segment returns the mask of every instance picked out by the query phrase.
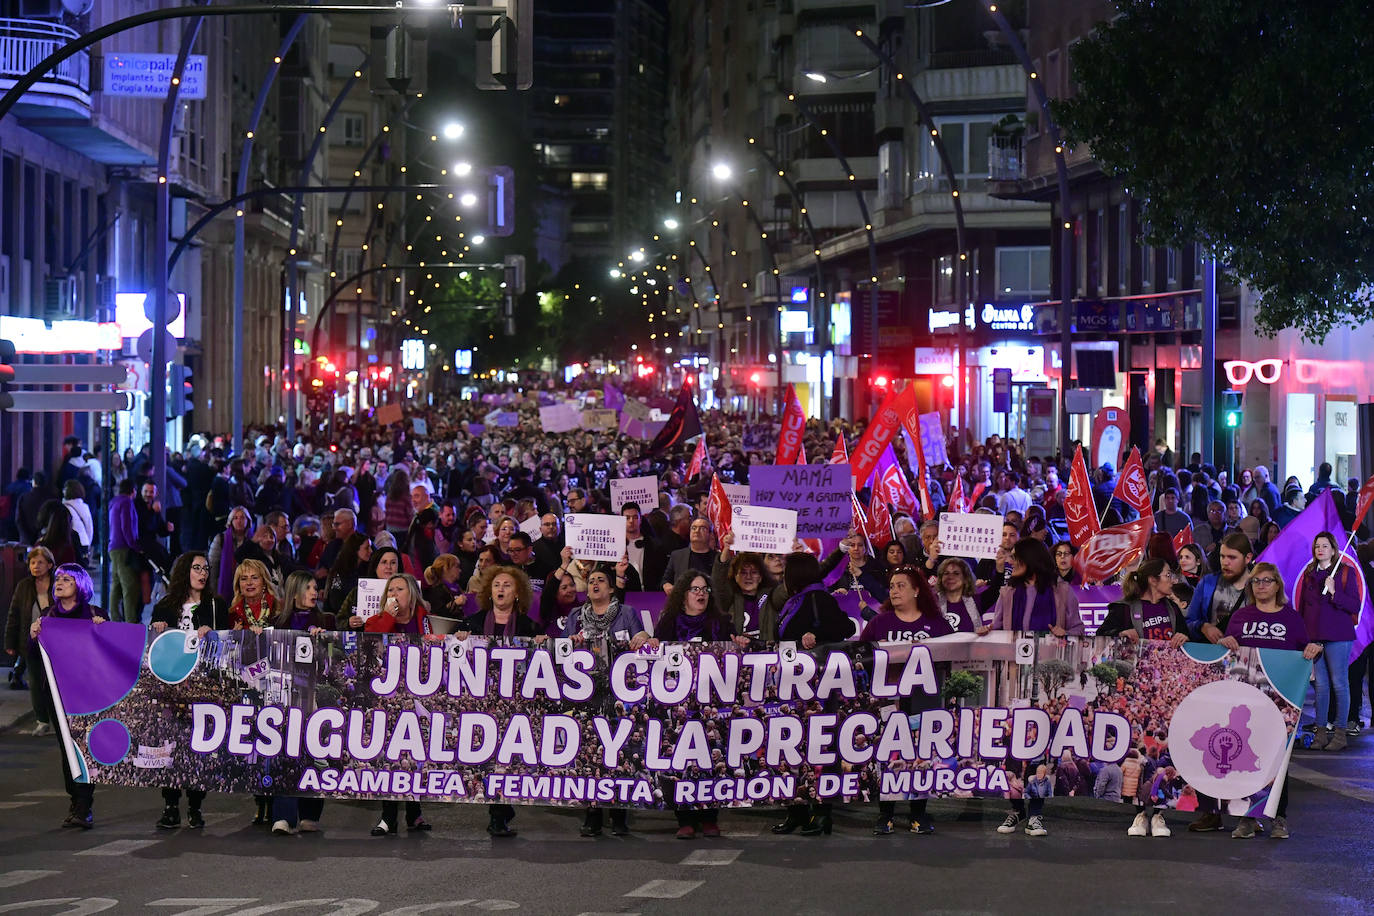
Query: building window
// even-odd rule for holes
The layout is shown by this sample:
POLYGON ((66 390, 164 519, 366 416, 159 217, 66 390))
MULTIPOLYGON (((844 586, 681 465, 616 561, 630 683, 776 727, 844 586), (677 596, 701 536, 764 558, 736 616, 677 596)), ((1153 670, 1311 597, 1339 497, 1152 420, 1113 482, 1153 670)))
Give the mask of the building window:
POLYGON ((575 171, 571 173, 570 181, 572 190, 585 190, 602 191, 607 190, 609 181, 607 172, 579 172, 575 171))
POLYGON ((1117 237, 1116 241, 1117 291, 1119 295, 1129 294, 1130 274, 1131 233, 1130 227, 1129 206, 1126 202, 1121 202, 1117 208, 1117 237))
POLYGON ((938 258, 936 264, 936 302, 945 303, 953 302, 955 297, 955 272, 953 255, 946 255, 938 258))
POLYGON ((1145 244, 1141 249, 1141 288, 1142 292, 1155 290, 1155 249, 1145 244))
POLYGON ((345 114, 343 121, 343 146, 364 146, 365 119, 363 114, 345 114))
POLYGON ((1165 249, 1165 266, 1166 264, 1165 279, 1166 287, 1170 289, 1174 289, 1178 287, 1179 277, 1179 250, 1174 247, 1169 247, 1165 249))
POLYGON ((997 297, 1011 299, 1039 297, 1049 295, 1051 286, 1051 256, 1049 246, 1028 246, 1024 247, 1000 247, 996 249, 996 281, 997 297))
MULTIPOLYGON (((969 186, 971 181, 982 182, 989 178, 988 149, 992 128, 1001 118, 998 114, 978 117, 958 119, 936 119, 945 150, 961 187, 969 186)), ((921 168, 925 176, 932 176, 940 188, 946 185, 944 166, 935 148, 934 140, 927 135, 922 142, 921 168)))

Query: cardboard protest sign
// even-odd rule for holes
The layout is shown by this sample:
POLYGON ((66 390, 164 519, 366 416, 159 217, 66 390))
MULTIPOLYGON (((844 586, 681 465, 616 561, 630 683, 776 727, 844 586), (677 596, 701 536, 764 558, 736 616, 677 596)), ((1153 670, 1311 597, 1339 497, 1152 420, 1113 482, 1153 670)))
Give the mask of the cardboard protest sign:
POLYGON ((750 505, 797 510, 797 536, 803 538, 839 538, 847 535, 853 518, 851 497, 852 479, 848 465, 755 466, 750 469, 750 505))
POLYGON ((610 484, 611 505, 614 512, 619 513, 626 502, 636 502, 645 513, 657 508, 659 503, 658 478, 654 476, 641 476, 643 477, 611 479, 610 484))
POLYGON ((646 403, 636 398, 630 398, 625 400, 621 410, 622 415, 628 419, 645 421, 650 419, 650 408, 646 403))
POLYGON ((374 419, 379 425, 388 426, 394 423, 399 423, 403 421, 403 416, 401 408, 399 404, 385 404, 376 408, 374 415, 374 419))
POLYGON ((359 578, 357 585, 357 600, 353 612, 365 620, 379 613, 385 589, 386 580, 378 578, 359 578))
POLYGON ((977 559, 996 559, 1001 540, 1002 517, 988 514, 944 512, 939 517, 939 535, 942 555, 977 559))
POLYGON ((424 436, 428 435, 427 424, 427 419, 416 417, 411 417, 412 431, 416 436, 424 436))
POLYGON ((616 430, 618 425, 618 416, 616 410, 600 408, 582 410, 579 419, 580 429, 591 430, 616 430))
POLYGON ((786 554, 791 552, 796 536, 798 513, 794 510, 745 505, 732 505, 733 549, 737 552, 754 552, 768 554, 786 554))
POLYGON ((608 515, 581 513, 571 513, 564 516, 566 543, 572 548, 575 559, 618 563, 625 553, 626 521, 619 515, 608 515))

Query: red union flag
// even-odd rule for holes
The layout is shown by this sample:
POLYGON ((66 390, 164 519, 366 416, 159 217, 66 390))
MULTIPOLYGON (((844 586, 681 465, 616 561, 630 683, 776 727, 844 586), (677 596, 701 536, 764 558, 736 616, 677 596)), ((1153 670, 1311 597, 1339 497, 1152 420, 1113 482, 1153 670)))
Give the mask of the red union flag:
POLYGON ((1356 513, 1353 529, 1358 531, 1374 500, 1374 476, 1371 476, 1362 486, 1358 494, 1356 513))
POLYGON ((1081 445, 1075 451, 1067 493, 1064 504, 1067 525, 1071 542, 1077 545, 1085 545, 1100 529, 1100 524, 1092 497, 1090 483, 1081 445))
POLYGON ((849 454, 842 430, 837 435, 837 440, 829 464, 845 464, 849 462, 849 454))
POLYGON ((906 388, 902 392, 890 391, 877 412, 868 425, 853 452, 850 461, 856 489, 868 481, 884 451, 891 442, 901 422, 900 410, 905 401, 914 399, 910 388, 906 388))
POLYGON ((1079 550, 1074 559, 1074 567, 1085 584, 1099 584, 1104 582, 1138 557, 1146 549, 1153 527, 1153 519, 1142 517, 1129 523, 1095 532, 1079 550))
POLYGON ((902 512, 909 515, 915 514, 917 506, 916 496, 896 461, 894 453, 889 445, 879 464, 872 482, 872 498, 894 506, 902 512))
POLYGON ((892 516, 887 504, 880 493, 875 490, 871 497, 865 533, 870 543, 875 549, 880 548, 892 539, 892 516))
POLYGON ((1133 447, 1116 484, 1112 498, 1120 499, 1135 510, 1139 515, 1152 517, 1153 513, 1147 480, 1139 452, 1137 447, 1133 447))
POLYGON ((1176 555, 1184 547, 1191 544, 1195 544, 1193 528, 1191 522, 1188 526, 1182 530, 1172 538, 1172 545, 1176 555))
POLYGON ((707 516, 719 539, 730 531, 731 504, 718 476, 713 476, 707 506, 707 516))
POLYGON ((950 511, 957 513, 962 513, 966 511, 962 477, 962 474, 956 474, 954 485, 950 500, 950 511))
POLYGON ((706 466, 709 460, 707 452, 706 439, 704 434, 699 437, 690 463, 686 473, 685 482, 689 482, 699 474, 706 466))
POLYGON ((797 459, 802 447, 806 419, 794 385, 786 385, 787 404, 783 416, 775 456, 775 465, 790 465, 798 463, 797 459))

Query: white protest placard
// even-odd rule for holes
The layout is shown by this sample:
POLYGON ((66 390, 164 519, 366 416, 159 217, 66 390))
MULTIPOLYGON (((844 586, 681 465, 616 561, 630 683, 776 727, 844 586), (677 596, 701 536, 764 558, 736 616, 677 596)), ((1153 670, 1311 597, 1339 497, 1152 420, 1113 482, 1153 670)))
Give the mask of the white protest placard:
POLYGON ((734 535, 733 551, 738 552, 754 552, 766 554, 789 554, 796 538, 797 514, 795 510, 732 504, 732 515, 731 530, 734 535))
POLYGON ((1001 542, 1002 517, 994 514, 976 513, 947 513, 940 514, 938 535, 941 542, 941 555, 974 559, 995 559, 1001 542))
POLYGON ((618 562, 625 553, 626 525, 624 518, 619 515, 572 513, 564 516, 566 544, 573 549, 573 558, 595 561, 618 562))
POLYGON ((541 536, 541 516, 534 515, 519 524, 519 530, 530 536, 531 540, 538 540, 541 536))
POLYGON ((541 427, 545 433, 560 433, 578 429, 580 422, 580 414, 575 408, 570 410, 563 404, 540 407, 539 411, 541 427))
POLYGON ((614 512, 619 513, 626 502, 636 502, 645 515, 659 506, 658 491, 658 478, 654 476, 642 476, 642 477, 611 479, 610 484, 611 505, 614 512))
POLYGON ((648 420, 650 415, 650 408, 642 401, 636 398, 628 398, 622 407, 621 412, 624 417, 635 420, 648 420))
POLYGON ((731 506, 744 506, 751 505, 750 496, 750 489, 748 484, 734 484, 722 482, 721 486, 725 493, 729 501, 731 506))
POLYGON ((383 597, 387 580, 379 578, 359 578, 357 586, 357 598, 354 608, 354 613, 365 620, 380 612, 383 597))

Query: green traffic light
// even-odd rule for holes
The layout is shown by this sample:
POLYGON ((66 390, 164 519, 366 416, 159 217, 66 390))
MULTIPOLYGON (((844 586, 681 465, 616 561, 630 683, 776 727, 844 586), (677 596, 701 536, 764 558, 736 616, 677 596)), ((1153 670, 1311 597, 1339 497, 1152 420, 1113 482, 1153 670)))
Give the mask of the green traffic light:
POLYGON ((1229 428, 1239 428, 1241 417, 1240 411, 1228 411, 1225 415, 1225 425, 1229 428))

